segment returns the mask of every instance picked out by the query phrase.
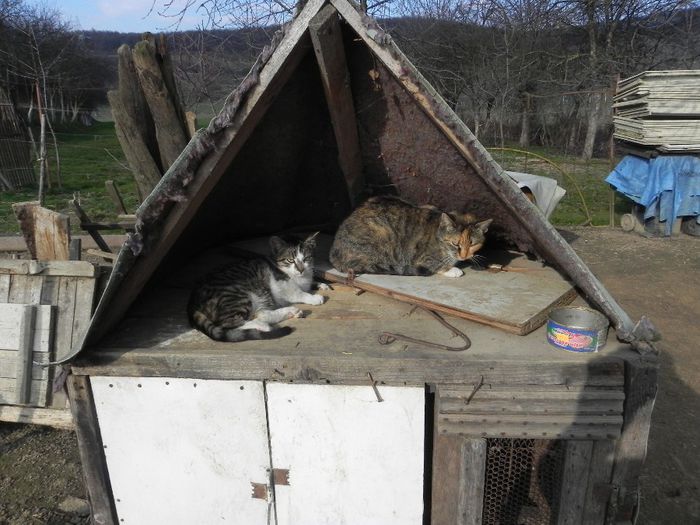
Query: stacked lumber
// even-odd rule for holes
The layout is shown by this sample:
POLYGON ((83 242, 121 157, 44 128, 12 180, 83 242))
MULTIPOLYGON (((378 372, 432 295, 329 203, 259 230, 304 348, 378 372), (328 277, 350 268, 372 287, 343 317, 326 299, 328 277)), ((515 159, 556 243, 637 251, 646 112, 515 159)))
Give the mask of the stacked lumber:
POLYGON ((613 99, 615 138, 645 146, 658 146, 661 150, 674 151, 700 150, 700 70, 679 70, 675 71, 647 71, 618 82, 617 93, 613 99))

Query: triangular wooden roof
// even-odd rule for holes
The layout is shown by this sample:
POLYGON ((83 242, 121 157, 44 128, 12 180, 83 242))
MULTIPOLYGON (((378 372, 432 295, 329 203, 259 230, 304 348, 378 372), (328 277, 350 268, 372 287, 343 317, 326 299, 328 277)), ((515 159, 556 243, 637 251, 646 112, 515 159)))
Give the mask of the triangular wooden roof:
MULTIPOLYGON (((617 330, 618 338, 631 343, 641 351, 649 351, 654 327, 644 323, 635 325, 569 245, 492 158, 466 126, 377 24, 347 0, 309 0, 293 20, 278 32, 242 83, 229 97, 222 111, 206 128, 198 132, 137 212, 137 232, 123 246, 85 338, 77 352, 88 342, 94 343, 117 324, 196 215, 206 198, 221 179, 313 45, 328 99, 341 97, 328 107, 338 147, 339 164, 346 181, 351 201, 356 196, 362 181, 362 161, 359 157, 353 112, 359 115, 364 108, 348 111, 348 98, 342 92, 349 84, 340 37, 332 34, 341 26, 352 33, 351 41, 360 43, 377 66, 371 75, 387 72, 392 79, 383 88, 393 90, 391 97, 411 102, 417 118, 432 124, 430 133, 438 134, 449 150, 445 155, 458 157, 470 175, 462 180, 440 180, 437 168, 434 176, 437 192, 459 194, 463 182, 489 194, 486 204, 499 208, 504 235, 521 248, 534 251, 568 275, 592 303, 605 313, 617 330)), ((400 188, 418 201, 427 184, 415 176, 400 188)), ((385 133, 398 133, 396 127, 385 133)))

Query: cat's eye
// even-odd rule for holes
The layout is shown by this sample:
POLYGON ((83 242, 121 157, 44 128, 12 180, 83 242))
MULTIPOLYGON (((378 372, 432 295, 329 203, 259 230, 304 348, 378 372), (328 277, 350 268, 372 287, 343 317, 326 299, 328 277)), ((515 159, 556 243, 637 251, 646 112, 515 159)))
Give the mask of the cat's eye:
POLYGON ((294 259, 290 258, 288 258, 283 261, 288 264, 292 264, 294 261, 294 259))

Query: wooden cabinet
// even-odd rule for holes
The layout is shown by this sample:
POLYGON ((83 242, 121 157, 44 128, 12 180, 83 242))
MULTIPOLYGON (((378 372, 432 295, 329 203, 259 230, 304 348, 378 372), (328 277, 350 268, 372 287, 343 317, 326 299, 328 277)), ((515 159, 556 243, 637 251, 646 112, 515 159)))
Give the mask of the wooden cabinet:
POLYGON ((423 387, 381 387, 381 403, 370 386, 293 384, 253 381, 92 376, 90 380, 117 517, 127 523, 216 523, 224 520, 248 525, 275 523, 279 525, 306 524, 410 525, 423 523, 425 400, 423 387))

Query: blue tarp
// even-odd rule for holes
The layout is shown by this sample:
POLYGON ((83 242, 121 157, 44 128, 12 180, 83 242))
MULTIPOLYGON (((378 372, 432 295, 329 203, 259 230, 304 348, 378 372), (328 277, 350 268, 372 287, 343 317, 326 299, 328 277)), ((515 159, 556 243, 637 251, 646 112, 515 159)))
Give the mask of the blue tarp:
POLYGON ((606 181, 635 202, 645 208, 644 220, 654 217, 666 223, 666 234, 670 235, 673 223, 676 217, 689 216, 697 216, 700 223, 700 158, 688 155, 678 156, 659 156, 648 160, 628 154, 621 161, 607 177, 606 181))

